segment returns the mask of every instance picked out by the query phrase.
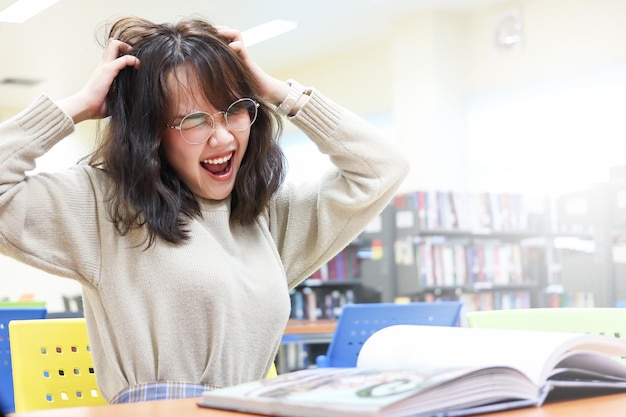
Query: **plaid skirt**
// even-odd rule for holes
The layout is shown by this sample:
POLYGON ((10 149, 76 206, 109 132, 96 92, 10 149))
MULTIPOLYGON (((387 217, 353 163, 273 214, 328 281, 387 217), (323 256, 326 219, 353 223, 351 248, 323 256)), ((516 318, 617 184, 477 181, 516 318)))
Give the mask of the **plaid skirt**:
POLYGON ((209 385, 202 385, 179 382, 158 382, 152 383, 133 385, 117 394, 110 402, 110 404, 139 402, 157 400, 161 400, 200 397, 204 391, 216 389, 216 387, 209 385))

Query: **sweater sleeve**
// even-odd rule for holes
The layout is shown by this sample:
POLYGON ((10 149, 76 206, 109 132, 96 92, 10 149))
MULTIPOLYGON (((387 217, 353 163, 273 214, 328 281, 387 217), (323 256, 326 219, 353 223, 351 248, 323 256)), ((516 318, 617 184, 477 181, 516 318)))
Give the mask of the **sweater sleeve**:
POLYGON ((57 143, 74 131, 74 122, 46 96, 40 96, 24 110, 12 118, 0 124, 0 252, 11 257, 52 274, 80 280, 88 275, 93 276, 98 267, 97 260, 93 260, 94 253, 98 253, 97 223, 95 219, 95 198, 92 186, 84 166, 77 166, 59 173, 44 173, 29 175, 28 171, 35 168, 37 158, 43 155, 57 143))
POLYGON ((310 176, 318 179, 300 184, 285 184, 272 202, 270 210, 270 229, 275 240, 287 274, 289 287, 293 288, 348 245, 387 205, 408 173, 409 162, 396 145, 363 119, 331 101, 314 89, 310 99, 291 120, 301 130, 315 143, 320 152, 329 156, 334 168, 329 172, 322 173, 312 172, 310 176))

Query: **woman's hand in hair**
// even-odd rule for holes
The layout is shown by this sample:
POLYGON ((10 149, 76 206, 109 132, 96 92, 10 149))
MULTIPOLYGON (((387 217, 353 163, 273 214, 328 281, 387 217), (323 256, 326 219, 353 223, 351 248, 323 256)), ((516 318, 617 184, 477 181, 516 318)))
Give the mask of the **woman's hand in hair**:
POLYGON ((229 42, 229 46, 240 56, 252 75, 264 99, 271 103, 277 105, 281 103, 287 95, 289 87, 286 82, 277 79, 269 75, 252 59, 245 46, 240 31, 224 26, 217 26, 218 33, 229 42))
POLYGON ((83 88, 75 94, 58 102, 59 107, 69 115, 73 119, 75 123, 90 119, 100 119, 108 116, 105 99, 114 80, 122 69, 129 67, 139 68, 139 58, 128 54, 132 48, 127 44, 115 39, 111 39, 105 48, 102 56, 100 62, 83 88))

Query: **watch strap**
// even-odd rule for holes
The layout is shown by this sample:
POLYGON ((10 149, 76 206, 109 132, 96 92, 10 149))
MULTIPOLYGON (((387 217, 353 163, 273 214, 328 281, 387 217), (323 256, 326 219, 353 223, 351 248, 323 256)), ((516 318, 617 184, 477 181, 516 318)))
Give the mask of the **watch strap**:
POLYGON ((289 87, 288 93, 285 99, 276 107, 276 111, 280 114, 285 116, 289 115, 289 114, 300 98, 305 92, 307 89, 297 82, 293 80, 288 80, 287 83, 289 87))

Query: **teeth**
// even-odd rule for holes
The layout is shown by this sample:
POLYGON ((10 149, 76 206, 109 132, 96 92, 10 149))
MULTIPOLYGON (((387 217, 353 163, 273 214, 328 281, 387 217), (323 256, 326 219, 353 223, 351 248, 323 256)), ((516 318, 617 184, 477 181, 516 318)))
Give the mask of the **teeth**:
POLYGON ((221 158, 211 159, 207 159, 202 161, 202 163, 207 164, 220 164, 224 163, 228 161, 232 158, 232 153, 228 155, 221 158))

